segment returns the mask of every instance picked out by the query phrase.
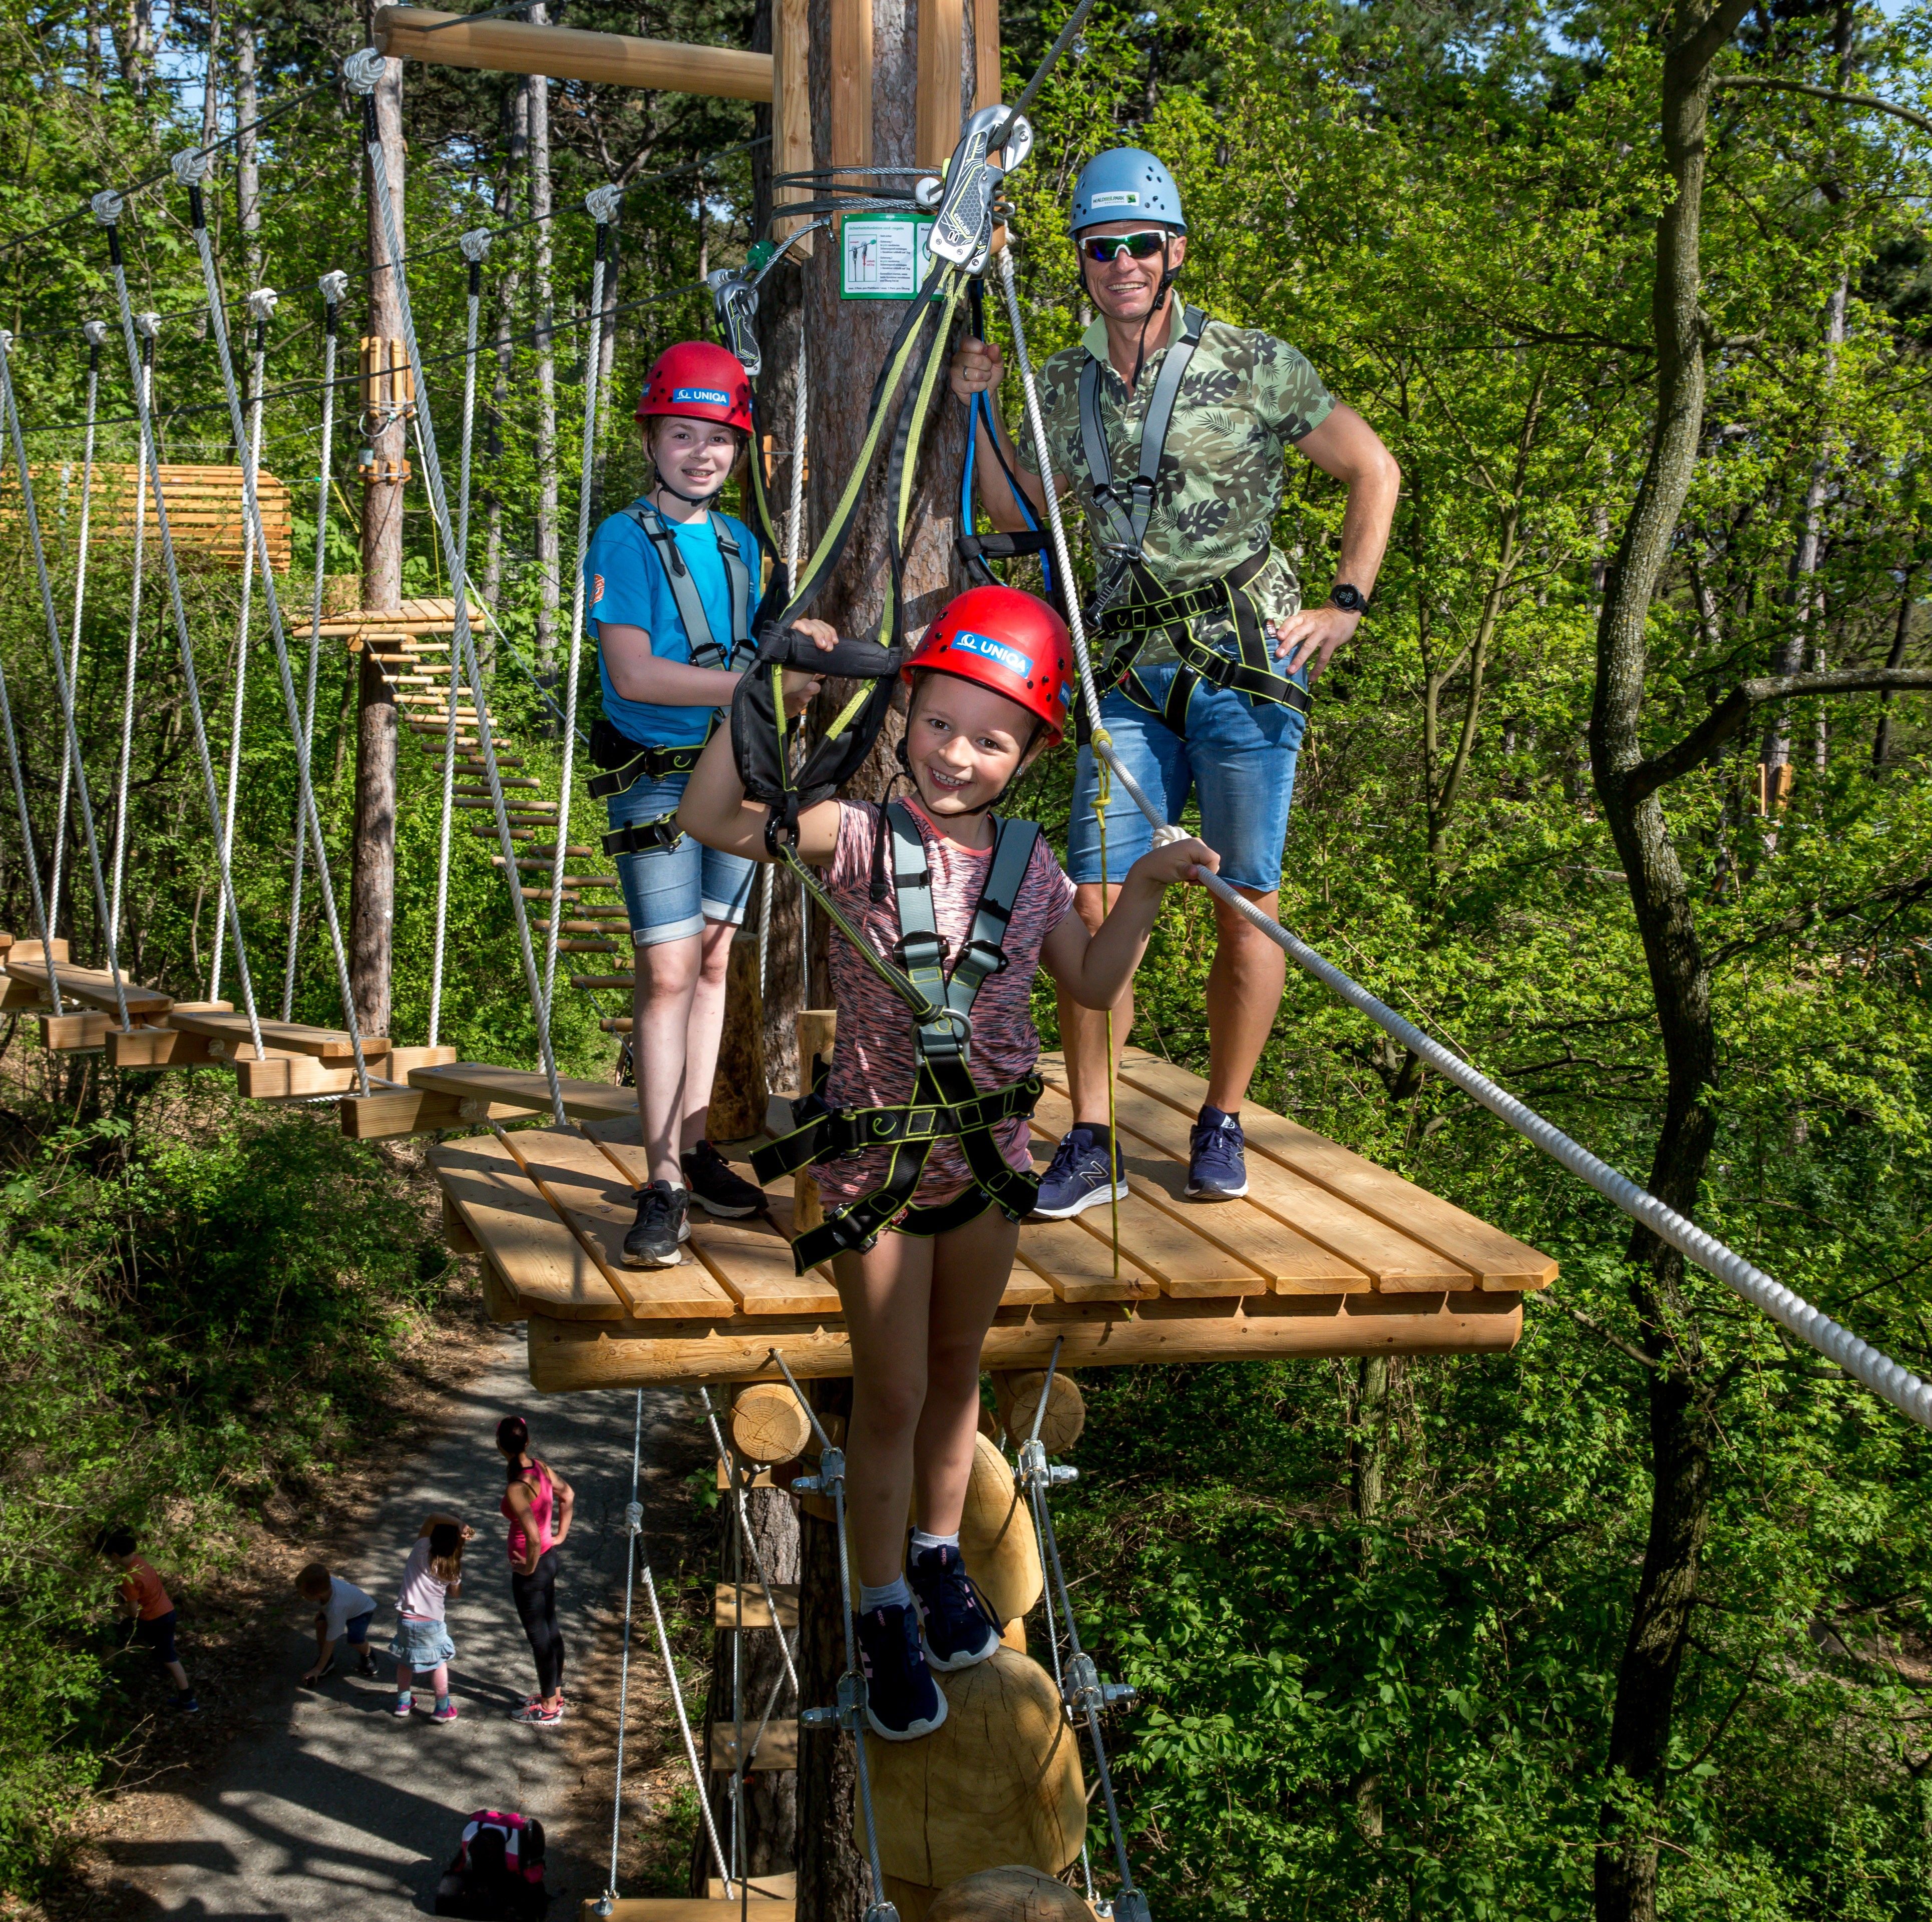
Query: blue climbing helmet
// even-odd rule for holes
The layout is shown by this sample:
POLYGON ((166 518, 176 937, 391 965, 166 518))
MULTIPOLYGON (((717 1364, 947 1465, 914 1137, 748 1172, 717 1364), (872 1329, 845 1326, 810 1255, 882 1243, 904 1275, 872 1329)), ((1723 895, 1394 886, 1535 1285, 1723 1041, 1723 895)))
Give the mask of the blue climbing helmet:
POLYGON ((1188 232, 1178 186, 1166 166, 1151 153, 1134 148, 1118 148, 1101 153, 1088 163, 1078 175, 1073 193, 1070 226, 1076 235, 1086 227, 1124 220, 1146 218, 1184 235, 1188 232))

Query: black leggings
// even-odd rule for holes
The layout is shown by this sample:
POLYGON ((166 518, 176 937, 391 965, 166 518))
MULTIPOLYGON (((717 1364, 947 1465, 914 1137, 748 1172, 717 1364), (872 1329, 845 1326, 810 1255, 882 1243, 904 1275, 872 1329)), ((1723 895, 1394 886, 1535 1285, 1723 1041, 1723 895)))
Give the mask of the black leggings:
POLYGON ((554 1547, 541 1555, 533 1571, 526 1575, 513 1568, 511 1584, 513 1600, 532 1650, 536 1668, 539 1693, 548 1699, 562 1687, 566 1644, 556 1618, 555 1589, 558 1556, 554 1547))

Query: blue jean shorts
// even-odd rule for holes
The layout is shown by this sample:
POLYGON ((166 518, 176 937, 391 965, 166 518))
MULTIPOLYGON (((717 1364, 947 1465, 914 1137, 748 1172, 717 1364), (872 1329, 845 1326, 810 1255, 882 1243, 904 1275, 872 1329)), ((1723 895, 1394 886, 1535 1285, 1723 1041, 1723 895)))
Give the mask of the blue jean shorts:
POLYGON ((399 1617, 397 1631, 389 1651, 394 1659, 413 1669, 429 1670, 454 1660, 456 1651, 445 1622, 399 1617))
MULTIPOLYGON (((1178 822, 1191 792, 1198 798, 1201 838, 1221 855, 1220 875, 1230 883, 1263 892, 1276 889, 1299 753, 1308 717, 1295 709, 1201 682, 1191 696, 1184 739, 1116 689, 1102 698, 1102 716, 1119 760, 1169 823, 1178 822)), ((1098 776, 1093 749, 1084 745, 1078 751, 1072 793, 1067 872, 1075 883, 1118 883, 1152 844, 1152 829, 1120 781, 1112 782, 1106 814, 1106 871, 1102 874, 1100 826, 1094 811, 1098 776)), ((1179 665, 1170 663, 1143 668, 1140 676, 1154 698, 1164 700, 1179 665)), ((1293 678, 1305 687, 1305 670, 1293 678)))
MULTIPOLYGON (((616 859, 616 872, 627 910, 634 946, 644 947, 700 934, 706 921, 741 925, 745 919, 758 862, 706 847, 687 834, 674 847, 620 854, 616 859)), ((689 776, 676 773, 657 782, 642 778, 606 802, 612 829, 643 823, 676 812, 689 776)))

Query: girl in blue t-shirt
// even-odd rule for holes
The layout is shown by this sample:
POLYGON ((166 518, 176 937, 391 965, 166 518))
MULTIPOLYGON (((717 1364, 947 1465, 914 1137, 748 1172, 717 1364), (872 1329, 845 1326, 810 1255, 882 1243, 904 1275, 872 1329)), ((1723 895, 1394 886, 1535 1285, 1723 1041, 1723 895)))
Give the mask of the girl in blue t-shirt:
POLYGON ((750 652, 748 637, 760 585, 760 546, 742 521, 718 511, 714 502, 745 455, 752 435, 749 382, 740 363, 722 346, 690 341, 669 348, 655 363, 636 411, 656 474, 649 493, 599 526, 584 562, 588 633, 597 644, 604 714, 592 745, 606 771, 592 790, 606 794, 614 852, 634 944, 632 1054, 649 1176, 622 1255, 627 1265, 653 1268, 678 1264, 692 1198, 716 1216, 746 1217, 763 1207, 762 1192, 735 1174, 705 1138, 707 1109, 720 1041, 730 943, 746 914, 755 865, 678 834, 674 816, 698 749, 724 716, 750 652))

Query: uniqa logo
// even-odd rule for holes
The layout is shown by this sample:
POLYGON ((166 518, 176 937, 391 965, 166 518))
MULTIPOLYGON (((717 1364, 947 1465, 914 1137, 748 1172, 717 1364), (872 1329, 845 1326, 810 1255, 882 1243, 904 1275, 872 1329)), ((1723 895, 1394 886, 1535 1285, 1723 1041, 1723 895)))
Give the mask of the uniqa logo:
POLYGON ((730 396, 724 391, 706 388, 683 388, 675 390, 672 397, 674 404, 688 403, 705 403, 723 406, 730 405, 730 396))
POLYGON ((1000 666, 1018 678, 1026 679, 1033 664, 1020 649, 1000 640, 968 631, 963 631, 954 637, 950 646, 956 651, 984 658, 1000 666))

